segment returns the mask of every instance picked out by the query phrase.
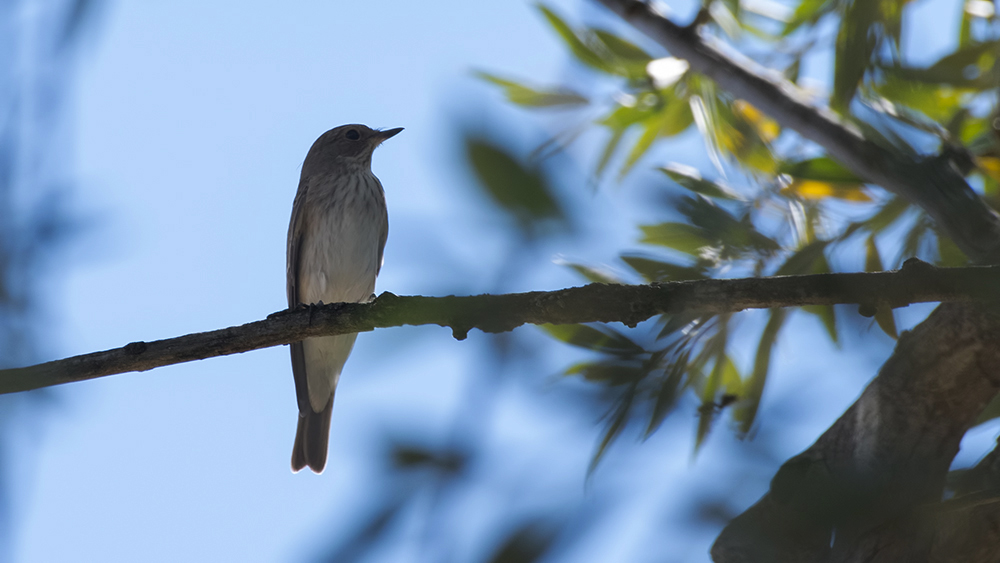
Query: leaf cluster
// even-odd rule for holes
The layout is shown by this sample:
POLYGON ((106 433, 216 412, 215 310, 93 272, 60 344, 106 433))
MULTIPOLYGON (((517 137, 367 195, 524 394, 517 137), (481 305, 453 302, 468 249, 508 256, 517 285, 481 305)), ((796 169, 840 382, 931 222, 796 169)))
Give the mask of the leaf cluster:
MULTIPOLYGON (((728 275, 778 275, 832 272, 849 268, 876 272, 913 256, 944 267, 962 265, 968 260, 915 205, 873 186, 733 93, 720 91, 710 79, 692 72, 684 60, 649 52, 636 42, 601 28, 572 25, 543 5, 539 12, 581 68, 615 90, 612 95, 587 95, 572 85, 535 87, 485 74, 480 76, 501 88, 510 103, 535 110, 583 115, 584 127, 604 131, 604 140, 593 156, 593 174, 599 179, 615 168, 620 181, 646 157, 660 174, 663 192, 669 195, 663 221, 639 226, 641 251, 620 254, 629 276, 651 282, 698 279, 728 275), (715 180, 684 164, 662 162, 653 150, 657 143, 676 138, 693 127, 704 137, 715 180)), ((1000 147, 993 124, 1000 119, 995 104, 1000 26, 989 1, 960 1, 962 13, 955 49, 929 66, 907 65, 900 40, 909 30, 905 13, 910 0, 802 0, 794 4, 716 0, 702 10, 700 35, 724 40, 795 87, 810 86, 801 76, 810 55, 823 50, 834 51, 827 104, 871 141, 918 158, 941 158, 963 171, 995 208, 1000 191, 1000 147)), ((738 316, 657 319, 655 327, 623 331, 607 326, 545 327, 551 337, 594 353, 597 358, 570 367, 566 372, 616 391, 595 463, 630 420, 641 420, 647 436, 689 395, 699 401, 696 445, 700 445, 724 408, 741 433, 749 432, 756 417, 774 351, 791 310, 772 310, 756 333, 757 344, 748 365, 742 368, 732 352, 738 316)), ((837 343, 841 312, 831 307, 804 307, 802 311, 819 319, 833 343, 837 343)), ((898 336, 891 307, 860 311, 889 336, 898 336)), ((624 281, 586 264, 569 264, 589 280, 610 283, 624 281)), ((823 93, 812 91, 818 105, 823 93)))

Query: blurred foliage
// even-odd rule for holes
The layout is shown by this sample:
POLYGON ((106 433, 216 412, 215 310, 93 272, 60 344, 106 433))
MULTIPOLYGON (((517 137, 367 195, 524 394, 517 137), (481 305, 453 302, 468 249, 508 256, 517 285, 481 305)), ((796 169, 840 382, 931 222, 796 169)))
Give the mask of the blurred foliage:
MULTIPOLYGON (((620 254, 629 275, 622 280, 590 265, 567 264, 589 280, 607 283, 679 281, 724 276, 784 275, 891 268, 912 256, 943 266, 960 266, 968 261, 919 208, 861 180, 847 168, 732 93, 720 90, 711 79, 691 71, 685 61, 643 47, 648 41, 633 30, 627 38, 602 28, 572 23, 543 4, 539 13, 578 64, 578 77, 589 73, 594 80, 539 88, 485 74, 480 77, 501 88, 509 103, 562 117, 575 134, 554 136, 555 142, 580 138, 579 115, 599 144, 590 148, 593 175, 599 180, 615 169, 619 181, 645 161, 662 174, 660 183, 668 201, 661 221, 638 226, 645 251, 620 254), (708 176, 687 165, 668 162, 654 149, 695 127, 705 141, 714 172, 708 176)), ((873 141, 914 156, 950 159, 995 208, 1000 196, 1000 150, 995 125, 1000 117, 996 107, 1000 29, 993 3, 981 0, 955 1, 954 9, 962 12, 958 28, 939 31, 953 36, 953 50, 926 67, 907 63, 900 42, 910 32, 909 0, 762 2, 715 0, 703 4, 701 34, 723 41, 822 102, 815 83, 801 79, 808 57, 818 52, 834 52, 826 104, 873 141)), ((593 353, 593 359, 569 367, 565 373, 608 388, 617 398, 609 407, 605 432, 594 454, 595 464, 629 421, 641 422, 648 436, 686 395, 700 402, 695 430, 699 446, 725 410, 740 434, 751 431, 771 365, 772 354, 793 309, 767 312, 749 365, 741 368, 732 350, 739 316, 659 317, 652 326, 624 331, 607 326, 543 327, 551 337, 593 353)), ((804 307, 800 309, 818 319, 835 345, 844 309, 804 307)), ((894 338, 898 334, 891 307, 877 306, 872 324, 894 338)))
MULTIPOLYGON (((100 2, 96 0, 49 0, 32 2, 14 0, 0 3, 0 52, 5 53, 0 59, 0 367, 22 366, 37 361, 45 342, 43 337, 44 287, 52 261, 60 246, 73 231, 73 225, 65 206, 65 180, 66 146, 60 142, 62 96, 80 39, 100 2)), ((0 396, 0 477, 4 481, 0 496, 0 560, 6 560, 13 543, 9 539, 7 488, 12 463, 24 460, 24 455, 12 455, 11 442, 16 435, 32 431, 31 425, 43 411, 36 407, 50 395, 51 390, 0 396)))

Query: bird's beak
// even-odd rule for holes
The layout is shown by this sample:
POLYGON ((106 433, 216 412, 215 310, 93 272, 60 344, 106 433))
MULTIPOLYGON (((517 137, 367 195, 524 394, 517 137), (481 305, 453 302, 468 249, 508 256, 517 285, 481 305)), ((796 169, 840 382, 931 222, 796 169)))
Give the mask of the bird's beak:
POLYGON ((376 146, 379 144, 403 131, 403 128, 394 128, 375 132, 373 137, 376 142, 376 146))

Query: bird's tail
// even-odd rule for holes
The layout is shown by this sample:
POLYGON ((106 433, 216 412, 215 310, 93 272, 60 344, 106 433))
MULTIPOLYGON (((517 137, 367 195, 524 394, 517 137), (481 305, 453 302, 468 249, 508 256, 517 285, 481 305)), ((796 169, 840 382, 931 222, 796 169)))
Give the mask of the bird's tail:
POLYGON ((291 460, 292 472, 298 472, 307 466, 316 474, 322 473, 325 467, 327 458, 333 399, 332 395, 324 410, 318 413, 307 407, 304 412, 300 411, 291 460))

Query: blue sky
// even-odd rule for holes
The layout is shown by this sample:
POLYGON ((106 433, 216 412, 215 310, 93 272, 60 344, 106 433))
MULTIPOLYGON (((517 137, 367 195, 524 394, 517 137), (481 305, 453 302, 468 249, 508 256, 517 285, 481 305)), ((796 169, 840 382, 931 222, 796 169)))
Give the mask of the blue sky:
MULTIPOLYGON (((316 136, 335 125, 352 122, 407 129, 376 151, 373 168, 387 189, 391 231, 377 291, 431 295, 489 290, 498 278, 507 290, 551 289, 581 282, 552 259, 558 254, 595 263, 611 262, 621 249, 635 246, 634 222, 649 211, 627 186, 594 192, 582 181, 573 200, 587 221, 578 237, 544 255, 526 257, 531 272, 506 278, 495 271, 507 246, 506 223, 486 210, 456 156, 458 122, 505 123, 513 136, 532 140, 542 134, 514 123, 523 115, 500 105, 495 93, 470 76, 477 69, 544 82, 568 75, 566 55, 529 2, 377 2, 108 2, 82 55, 69 105, 74 208, 87 223, 56 283, 49 309, 58 312, 58 329, 45 346, 53 358, 249 322, 284 308, 284 239, 301 161, 316 136)), ((458 343, 441 327, 384 330, 361 336, 338 389, 327 472, 292 475, 288 465, 297 414, 287 348, 281 347, 61 387, 19 475, 27 475, 15 498, 15 552, 17 561, 295 561, 313 558, 353 522, 383 486, 371 461, 374 436, 400 428, 430 436, 447 432, 471 376, 482 369, 483 334, 458 343)), ((588 482, 585 472, 597 433, 594 416, 538 410, 539 400, 569 356, 557 350, 511 384, 499 386, 487 464, 503 470, 485 474, 451 516, 472 532, 486 530, 506 512, 526 513, 547 507, 602 507, 601 528, 568 560, 651 559, 703 560, 713 533, 680 520, 691 490, 727 476, 724 461, 734 448, 748 448, 720 428, 697 459, 690 458, 693 417, 677 416, 647 443, 618 446, 588 482)), ((780 425, 799 417, 777 448, 782 460, 805 447, 849 405, 889 350, 885 345, 869 354, 848 355, 814 342, 818 327, 803 319, 780 347, 761 425, 780 425), (836 363, 838 377, 818 377, 836 363)), ((669 149, 669 159, 696 166, 707 165, 700 142, 691 137, 669 149)), ((421 545, 409 530, 381 555, 384 561, 404 560, 421 545)), ((472 535, 456 548, 459 558, 481 555, 489 538, 472 535)), ((766 489, 766 478, 735 494, 750 504, 766 489)), ((550 3, 570 16, 594 11, 574 1, 550 3)), ((926 310, 903 312, 910 325, 926 310)))

